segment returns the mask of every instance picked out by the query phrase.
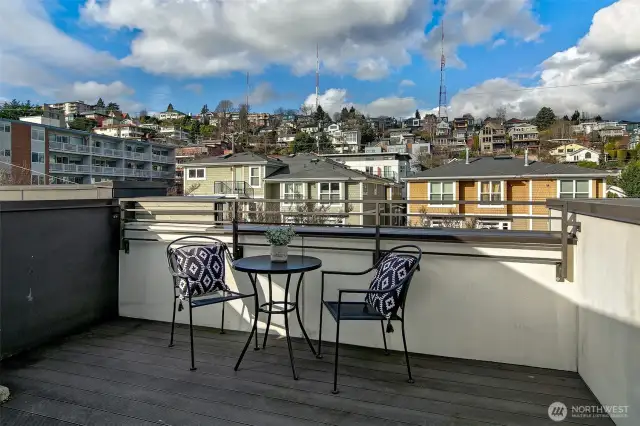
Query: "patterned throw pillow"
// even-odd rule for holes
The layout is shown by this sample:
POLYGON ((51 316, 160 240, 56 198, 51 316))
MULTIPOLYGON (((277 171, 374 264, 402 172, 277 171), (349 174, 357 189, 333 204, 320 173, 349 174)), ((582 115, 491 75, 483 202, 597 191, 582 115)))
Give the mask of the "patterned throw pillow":
MULTIPOLYGON (((383 290, 390 289, 402 282, 410 271, 412 266, 417 260, 413 257, 391 254, 380 264, 376 273, 370 285, 370 290, 383 290)), ((388 320, 391 316, 392 312, 396 312, 400 296, 405 283, 392 292, 368 294, 364 301, 372 306, 388 320)))
POLYGON ((188 296, 190 291, 192 297, 200 296, 208 293, 223 290, 228 292, 229 289, 225 282, 225 250, 223 245, 213 245, 209 246, 194 246, 175 249, 174 258, 177 264, 177 270, 184 274, 188 278, 178 278, 178 287, 180 291, 180 299, 185 300, 188 296))

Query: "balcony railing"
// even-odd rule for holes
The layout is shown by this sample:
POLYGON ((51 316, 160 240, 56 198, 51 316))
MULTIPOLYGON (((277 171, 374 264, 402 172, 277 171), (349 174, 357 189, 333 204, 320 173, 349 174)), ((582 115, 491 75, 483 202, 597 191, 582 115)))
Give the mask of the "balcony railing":
POLYGON ((215 181, 214 184, 213 191, 215 195, 235 195, 239 197, 252 198, 254 197, 254 190, 247 182, 243 181, 215 181))

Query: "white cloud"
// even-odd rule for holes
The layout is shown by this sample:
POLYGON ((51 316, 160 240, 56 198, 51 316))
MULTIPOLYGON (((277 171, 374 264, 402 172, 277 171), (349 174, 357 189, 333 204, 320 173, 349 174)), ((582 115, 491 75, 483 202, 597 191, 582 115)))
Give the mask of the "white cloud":
POLYGON ((139 67, 151 73, 188 76, 217 75, 237 71, 259 72, 271 64, 289 66, 297 75, 314 71, 316 64, 316 45, 319 45, 322 69, 332 73, 351 74, 369 80, 382 78, 392 70, 410 63, 411 53, 419 50, 425 38, 423 30, 431 18, 432 0, 385 0, 383 10, 373 0, 326 0, 321 3, 308 1, 270 0, 219 1, 209 0, 172 1, 158 0, 133 1, 128 0, 87 0, 81 12, 85 19, 112 29, 128 28, 139 31, 130 46, 130 54, 122 60, 126 64, 139 67))
MULTIPOLYGON (((378 116, 383 115, 397 117, 408 117, 413 115, 417 107, 417 101, 412 97, 398 97, 392 96, 379 98, 371 102, 366 104, 350 102, 348 99, 347 90, 332 88, 319 95, 319 105, 332 116, 335 112, 339 112, 344 107, 350 108, 352 106, 365 115, 378 116)), ((315 107, 315 94, 310 94, 306 99, 304 103, 315 107)))
POLYGON ((134 94, 135 91, 120 81, 116 81, 109 84, 104 84, 93 81, 89 81, 87 82, 75 82, 70 87, 65 89, 64 92, 69 99, 81 99, 91 103, 94 103, 99 97, 107 100, 129 96, 134 94))
POLYGON ((120 67, 119 61, 107 52, 100 51, 71 37, 55 26, 44 7, 42 0, 12 0, 3 3, 0 17, 0 83, 15 87, 28 87, 52 101, 78 99, 94 102, 101 95, 105 100, 117 102, 122 106, 139 107, 138 103, 128 97, 133 94, 133 90, 120 81, 101 83, 94 81, 82 81, 84 76, 88 74, 97 77, 106 72, 112 71, 120 67))
MULTIPOLYGON (((509 37, 529 42, 537 40, 546 29, 543 25, 539 24, 532 11, 532 0, 447 0, 445 5, 443 18, 445 27, 445 37, 444 48, 448 66, 457 67, 465 67, 464 63, 457 55, 457 48, 462 45, 474 46, 488 42, 497 34, 504 34, 509 37)), ((425 54, 439 64, 441 53, 441 24, 430 31, 423 46, 425 54)))
POLYGON ((203 87, 201 84, 193 83, 192 84, 188 84, 184 86, 184 89, 189 91, 197 95, 199 95, 202 93, 203 87))
POLYGON ((558 116, 562 116, 578 110, 613 118, 640 118, 640 31, 640 26, 631 24, 640 13, 640 3, 636 0, 620 0, 615 3, 598 11, 594 16, 589 32, 574 46, 553 55, 540 65, 540 76, 537 84, 531 88, 523 87, 519 83, 503 78, 489 80, 455 95, 451 101, 452 112, 457 115, 467 112, 480 116, 494 114, 497 107, 505 105, 510 115, 529 117, 535 115, 541 106, 550 106, 558 116))
POLYGON ((414 86, 417 84, 413 81, 408 79, 403 79, 399 84, 400 87, 409 87, 414 86))
POLYGON ((494 49, 498 47, 502 46, 506 44, 506 40, 502 38, 498 38, 500 39, 496 39, 492 44, 492 48, 494 49))

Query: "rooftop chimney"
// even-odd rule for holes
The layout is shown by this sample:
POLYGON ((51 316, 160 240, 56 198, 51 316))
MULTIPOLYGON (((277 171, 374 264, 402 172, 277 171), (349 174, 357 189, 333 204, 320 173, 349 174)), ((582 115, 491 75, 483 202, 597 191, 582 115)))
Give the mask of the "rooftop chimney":
POLYGON ((469 147, 466 147, 466 159, 465 164, 469 164, 469 147))
POLYGON ((525 150, 524 163, 525 167, 529 165, 528 154, 528 148, 525 148, 525 150))

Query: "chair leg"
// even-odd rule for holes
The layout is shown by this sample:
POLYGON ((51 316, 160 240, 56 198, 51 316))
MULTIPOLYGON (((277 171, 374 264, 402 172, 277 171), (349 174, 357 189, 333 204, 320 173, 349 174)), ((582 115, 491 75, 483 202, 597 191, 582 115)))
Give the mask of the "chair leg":
POLYGON ((324 284, 324 274, 323 272, 321 283, 321 294, 319 310, 319 326, 318 347, 316 357, 318 359, 322 359, 323 355, 321 354, 322 338, 323 315, 323 306, 324 284))
POLYGON ((173 310, 172 320, 171 331, 171 335, 170 340, 169 347, 173 347, 174 345, 174 335, 175 323, 176 309, 176 305, 177 299, 178 298, 174 297, 173 310))
MULTIPOLYGON (((340 321, 340 317, 338 314, 336 333, 335 351, 334 370, 334 381, 332 393, 334 394, 338 394, 339 392, 337 388, 338 363, 339 343, 340 321)), ((338 307, 338 311, 339 313, 339 309, 338 307)))
MULTIPOLYGON (((233 371, 237 371, 241 363, 251 341, 254 334, 255 333, 257 337, 258 310, 258 302, 257 293, 254 295, 255 305, 254 323, 249 336, 246 343, 236 364, 233 371)), ((256 349, 258 349, 257 346, 257 338, 256 341, 256 349)))
POLYGON ((390 353, 388 350, 387 346, 385 329, 384 326, 384 321, 382 320, 380 321, 382 333, 384 345, 384 352, 387 357, 390 353))
POLYGON ((414 383, 414 381, 412 377, 407 346, 405 332, 404 320, 401 320, 402 331, 402 335, 404 348, 405 356, 407 367, 409 379, 408 380, 409 383, 414 383))
POLYGON ((225 334, 224 327, 225 310, 225 306, 226 304, 224 301, 222 304, 222 310, 221 327, 220 334, 225 334))
POLYGON ((190 332, 190 337, 191 359, 191 371, 195 371, 196 369, 195 365, 194 346, 193 330, 192 311, 191 302, 189 299, 189 310, 190 332))

